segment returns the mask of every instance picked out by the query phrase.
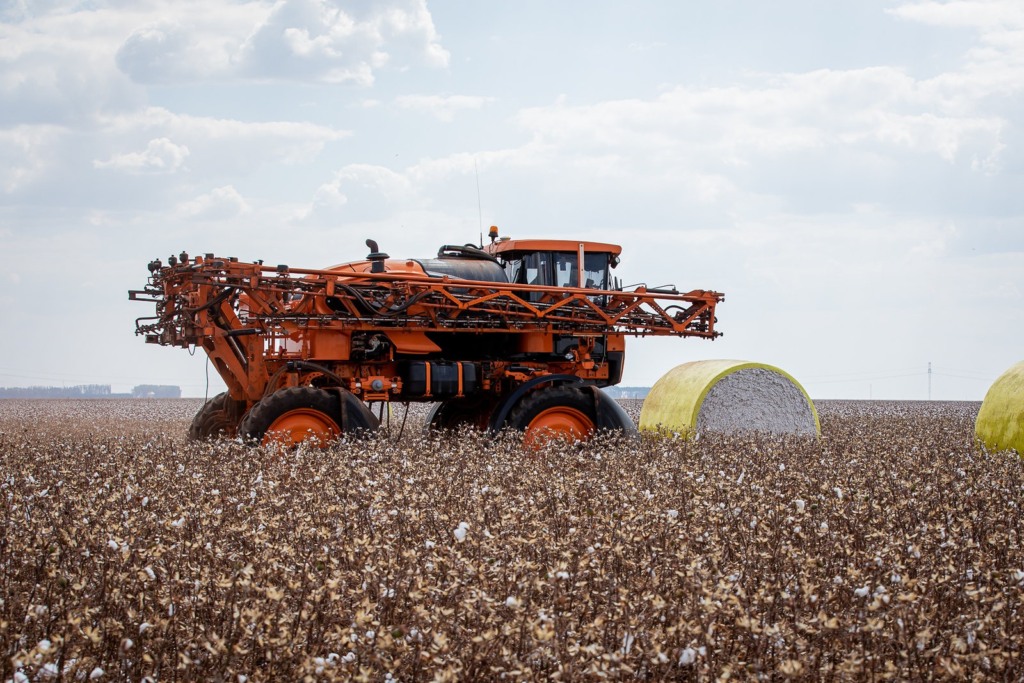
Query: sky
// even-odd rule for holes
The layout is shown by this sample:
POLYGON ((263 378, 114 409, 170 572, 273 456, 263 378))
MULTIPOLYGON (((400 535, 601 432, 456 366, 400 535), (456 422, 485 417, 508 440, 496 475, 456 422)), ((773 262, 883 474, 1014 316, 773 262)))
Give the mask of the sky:
POLYGON ((474 242, 493 223, 507 236, 582 239, 622 244, 621 281, 722 291, 718 340, 630 339, 623 385, 649 386, 675 365, 700 358, 732 358, 774 364, 797 378, 814 399, 981 399, 994 379, 1024 356, 1024 6, 1019 0, 801 0, 485 2, 405 0, 0 0, 0 386, 111 384, 119 392, 138 384, 178 384, 188 397, 223 389, 200 353, 146 344, 134 334, 135 318, 152 314, 152 305, 128 301, 127 291, 145 285, 148 261, 185 251, 315 268, 365 257, 368 237, 394 257, 430 257, 441 244, 474 242))

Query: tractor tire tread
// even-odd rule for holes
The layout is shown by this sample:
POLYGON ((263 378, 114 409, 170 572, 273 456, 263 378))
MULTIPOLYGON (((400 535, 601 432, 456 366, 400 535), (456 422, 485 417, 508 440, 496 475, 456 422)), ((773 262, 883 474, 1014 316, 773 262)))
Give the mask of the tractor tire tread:
POLYGON ((578 386, 570 384, 547 386, 534 391, 523 397, 510 413, 505 424, 513 429, 520 431, 525 431, 533 419, 546 410, 558 407, 571 407, 578 410, 588 417, 596 429, 597 422, 594 401, 578 386))
POLYGON ((261 441, 270 427, 279 417, 292 410, 307 408, 317 410, 323 413, 337 424, 339 432, 343 432, 343 421, 339 397, 335 394, 324 390, 306 386, 282 388, 265 397, 254 405, 238 426, 238 434, 248 440, 261 441))
POLYGON ((194 417, 189 429, 189 438, 196 441, 218 438, 233 438, 236 434, 245 406, 244 402, 232 399, 229 393, 223 391, 205 403, 194 417))

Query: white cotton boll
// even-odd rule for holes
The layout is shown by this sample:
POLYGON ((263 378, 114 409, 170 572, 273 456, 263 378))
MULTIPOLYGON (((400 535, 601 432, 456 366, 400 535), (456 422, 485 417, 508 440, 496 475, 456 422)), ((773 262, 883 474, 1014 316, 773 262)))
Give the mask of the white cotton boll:
POLYGON ((171 521, 171 526, 175 528, 178 528, 182 527, 185 523, 185 518, 183 517, 179 517, 178 519, 172 522, 171 521))
POLYGON ((36 647, 37 651, 44 653, 48 652, 52 647, 52 642, 48 639, 43 639, 39 641, 36 647))
POLYGON ((843 582, 842 576, 836 575, 833 579, 833 584, 837 585, 841 585, 843 582))
POLYGON ((144 507, 148 506, 149 501, 149 497, 147 496, 142 498, 141 505, 144 507))
POLYGON ((1024 582, 1024 570, 1017 569, 1019 570, 1014 570, 1013 575, 1014 580, 1018 582, 1024 582))
POLYGON ((780 472, 784 472, 786 468, 785 464, 784 463, 780 463, 779 466, 779 470, 780 472))
POLYGON ((697 656, 697 651, 690 647, 683 649, 680 655, 678 662, 678 666, 685 666, 693 664, 696 660, 697 656))
POLYGON ((435 541, 430 540, 426 540, 425 542, 425 546, 427 549, 431 549, 435 547, 436 545, 435 541))
POLYGON ((829 530, 829 526, 826 521, 825 523, 824 521, 820 523, 819 528, 820 530, 824 532, 829 530))
POLYGON ((865 585, 864 586, 857 588, 854 592, 857 597, 865 597, 870 594, 870 590, 869 586, 865 585))
POLYGON ((670 519, 674 519, 678 518, 679 514, 678 510, 674 509, 670 509, 667 511, 667 515, 670 519))
POLYGON ((96 680, 101 678, 105 675, 105 671, 100 667, 96 667, 89 673, 89 680, 96 680))
POLYGON ((794 504, 798 512, 803 513, 805 509, 806 503, 803 499, 799 499, 794 500, 794 504))
POLYGON ((505 606, 512 608, 517 608, 521 605, 521 601, 517 597, 513 596, 508 596, 505 601, 505 606))
POLYGON ((468 523, 463 521, 459 523, 459 524, 453 532, 456 539, 460 543, 464 541, 468 533, 469 525, 468 523))
POLYGON ((139 635, 143 634, 148 630, 152 628, 152 624, 146 622, 142 622, 139 627, 139 635))
POLYGON ((154 571, 151 566, 147 566, 144 570, 150 580, 155 580, 156 576, 154 571))
POLYGON ((632 634, 626 633, 623 638, 622 645, 622 650, 623 654, 628 654, 630 653, 636 637, 632 634))
POLYGON ((749 525, 751 529, 755 529, 757 526, 758 522, 756 518, 755 518, 750 521, 749 525))
POLYGON ((842 500, 843 498, 843 494, 842 490, 838 487, 834 488, 835 495, 836 495, 838 499, 842 500))
POLYGON ((13 679, 14 683, 29 683, 30 679, 21 671, 16 671, 13 679))
POLYGON ((556 578, 560 579, 561 580, 565 580, 569 579, 570 575, 568 572, 564 571, 560 571, 556 573, 556 578))
POLYGON ((114 540, 112 539, 108 541, 108 547, 112 550, 116 551, 120 548, 119 544, 114 540))
POLYGON ((368 640, 372 640, 371 641, 375 639, 375 631, 371 630, 367 630, 369 631, 366 631, 365 636, 368 640))

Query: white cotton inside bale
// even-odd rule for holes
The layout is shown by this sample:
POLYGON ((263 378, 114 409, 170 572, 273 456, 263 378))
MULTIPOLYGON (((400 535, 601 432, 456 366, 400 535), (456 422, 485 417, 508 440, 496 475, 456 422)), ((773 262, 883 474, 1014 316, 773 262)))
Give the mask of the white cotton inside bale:
POLYGON ((780 368, 755 362, 719 359, 688 362, 675 367, 655 383, 642 406, 639 425, 641 430, 672 434, 697 434, 702 432, 739 433, 759 432, 811 436, 821 434, 816 409, 804 390, 794 378, 780 368))
POLYGON ((785 376, 763 367, 753 367, 736 371, 721 378, 709 389, 699 408, 696 427, 697 432, 742 433, 760 432, 814 436, 818 435, 818 427, 812 406, 800 388, 785 376))

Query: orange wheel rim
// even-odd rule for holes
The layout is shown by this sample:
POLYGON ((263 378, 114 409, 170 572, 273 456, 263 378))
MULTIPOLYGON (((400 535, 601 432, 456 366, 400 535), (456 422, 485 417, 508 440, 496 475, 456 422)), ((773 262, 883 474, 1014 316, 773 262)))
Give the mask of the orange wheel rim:
POLYGON ((286 412, 273 421, 262 440, 265 445, 274 444, 286 446, 293 446, 310 439, 315 439, 324 445, 340 436, 340 430, 332 419, 320 411, 313 409, 300 408, 286 412))
POLYGON ((594 431, 594 423, 585 413, 574 408, 564 406, 547 409, 538 414, 527 426, 524 444, 529 447, 538 447, 543 441, 553 439, 584 440, 594 431))

